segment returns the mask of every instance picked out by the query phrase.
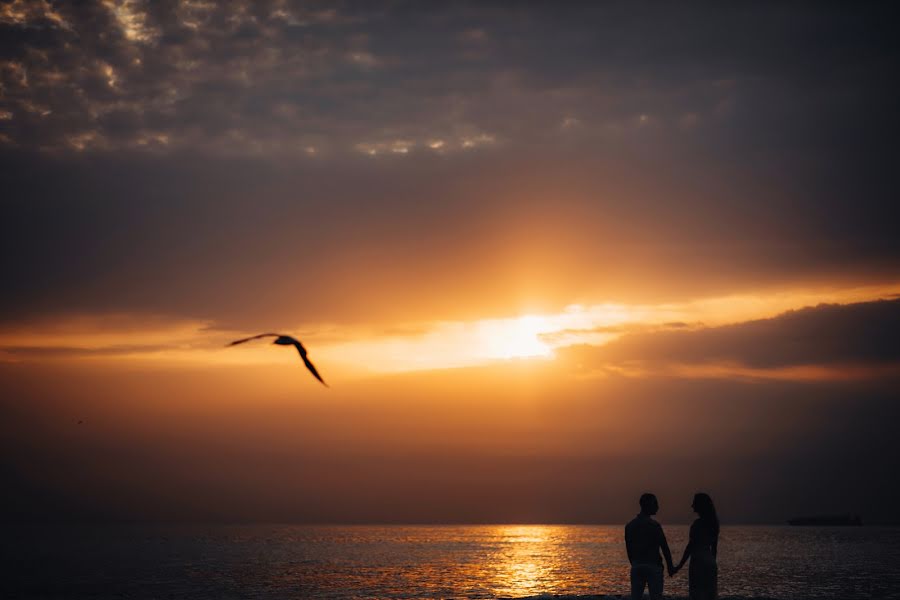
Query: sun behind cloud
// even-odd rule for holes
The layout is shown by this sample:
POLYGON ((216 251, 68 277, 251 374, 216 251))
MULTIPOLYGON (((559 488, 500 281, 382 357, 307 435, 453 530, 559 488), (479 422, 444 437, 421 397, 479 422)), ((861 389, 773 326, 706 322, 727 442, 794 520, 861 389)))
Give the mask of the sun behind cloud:
POLYGON ((540 335, 553 330, 553 325, 544 317, 537 315, 525 315, 518 318, 492 321, 488 321, 483 324, 489 349, 486 353, 489 357, 504 359, 542 357, 552 357, 553 353, 551 348, 541 340, 540 335))

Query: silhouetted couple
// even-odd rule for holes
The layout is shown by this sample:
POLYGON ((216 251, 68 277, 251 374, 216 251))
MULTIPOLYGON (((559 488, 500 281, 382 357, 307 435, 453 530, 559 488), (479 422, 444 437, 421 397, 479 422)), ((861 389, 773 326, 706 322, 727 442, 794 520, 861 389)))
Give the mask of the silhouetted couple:
POLYGON ((663 566, 660 551, 665 559, 670 577, 675 575, 689 559, 689 596, 691 600, 715 600, 717 596, 717 565, 716 560, 719 524, 715 508, 710 496, 701 492, 694 496, 692 508, 700 517, 691 525, 688 544, 678 565, 673 564, 671 553, 661 526, 653 517, 660 507, 654 494, 644 493, 639 500, 641 511, 625 528, 626 549, 631 566, 631 599, 635 600, 642 599, 644 588, 648 587, 651 600, 661 600, 663 591, 663 566))

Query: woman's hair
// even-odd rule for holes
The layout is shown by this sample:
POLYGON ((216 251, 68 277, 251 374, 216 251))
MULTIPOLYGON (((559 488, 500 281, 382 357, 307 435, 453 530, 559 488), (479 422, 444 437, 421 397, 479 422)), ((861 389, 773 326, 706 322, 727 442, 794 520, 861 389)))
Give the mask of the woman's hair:
POLYGON ((717 536, 719 532, 719 521, 714 504, 710 496, 705 493, 698 493, 694 495, 693 503, 693 507, 700 517, 700 520, 710 523, 717 536))

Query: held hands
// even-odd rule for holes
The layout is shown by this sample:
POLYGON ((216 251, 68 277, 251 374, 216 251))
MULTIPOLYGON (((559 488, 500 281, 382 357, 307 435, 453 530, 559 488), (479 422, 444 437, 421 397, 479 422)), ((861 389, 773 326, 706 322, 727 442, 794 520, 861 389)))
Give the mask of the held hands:
POLYGON ((681 567, 680 565, 678 566, 669 565, 668 567, 668 571, 669 577, 673 577, 677 574, 681 567))

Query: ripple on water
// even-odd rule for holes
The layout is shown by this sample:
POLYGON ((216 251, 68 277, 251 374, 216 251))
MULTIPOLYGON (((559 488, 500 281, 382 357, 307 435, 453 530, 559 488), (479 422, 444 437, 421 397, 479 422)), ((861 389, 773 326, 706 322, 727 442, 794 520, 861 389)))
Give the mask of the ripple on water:
MULTIPOLYGON (((140 599, 178 597, 205 598, 435 598, 456 597, 479 598, 617 598, 628 590, 628 570, 620 526, 282 526, 18 528, 6 536, 2 559, 9 575, 3 578, 0 597, 34 598, 123 597, 140 599)), ((900 598, 900 528, 861 528, 725 527, 720 542, 720 594, 721 598, 828 599, 900 598)), ((687 597, 687 573, 665 581, 667 596, 687 597)), ((684 546, 687 527, 665 527, 676 555, 684 546)))

